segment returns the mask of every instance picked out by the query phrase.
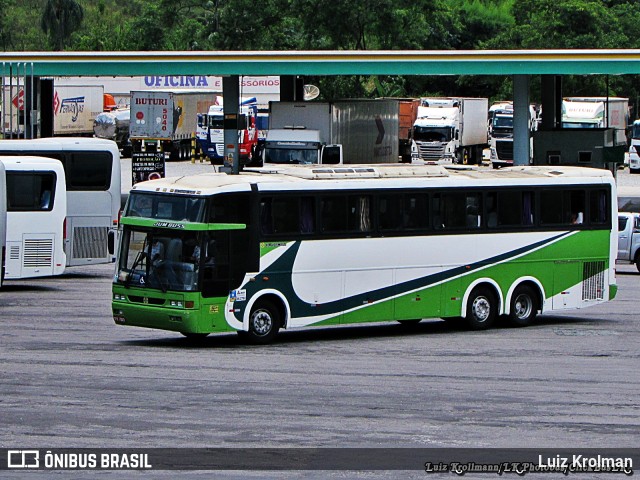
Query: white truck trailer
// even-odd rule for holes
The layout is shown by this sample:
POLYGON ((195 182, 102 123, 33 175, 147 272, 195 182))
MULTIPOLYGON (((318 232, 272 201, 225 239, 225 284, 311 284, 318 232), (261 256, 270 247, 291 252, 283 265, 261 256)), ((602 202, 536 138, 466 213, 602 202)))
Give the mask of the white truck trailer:
POLYGON ((431 97, 422 99, 418 112, 418 117, 414 123, 413 138, 418 148, 420 158, 425 161, 430 162, 444 161, 448 162, 470 164, 482 164, 482 151, 487 145, 487 130, 488 98, 471 98, 431 97))
MULTIPOLYGON (((93 121, 104 109, 104 87, 95 85, 55 85, 53 100, 53 136, 93 136, 93 121)), ((8 108, 3 108, 3 132, 7 138, 18 137, 24 133, 24 89, 20 86, 9 87, 5 86, 4 98, 8 108)))
MULTIPOLYGON (((399 163, 398 143, 399 119, 398 101, 389 99, 377 99, 375 100, 348 100, 332 102, 270 102, 269 129, 267 134, 264 152, 264 163, 300 163, 296 158, 316 158, 318 163, 368 164, 377 163, 399 163), (316 153, 312 155, 308 150, 315 144, 316 153), (339 144, 342 150, 342 161, 339 160, 339 144)), ((317 163, 306 160, 302 163, 317 163)))
POLYGON ((209 90, 186 91, 182 90, 160 90, 148 91, 131 91, 129 135, 132 147, 132 153, 157 153, 161 152, 170 160, 183 160, 191 158, 197 147, 197 129, 198 113, 208 111, 210 106, 220 100, 221 92, 209 90))
POLYGON ((614 145, 623 145, 627 144, 626 130, 628 125, 629 114, 628 113, 628 99, 619 97, 566 97, 563 99, 562 116, 562 128, 566 129, 573 128, 611 128, 615 129, 614 140, 614 145))

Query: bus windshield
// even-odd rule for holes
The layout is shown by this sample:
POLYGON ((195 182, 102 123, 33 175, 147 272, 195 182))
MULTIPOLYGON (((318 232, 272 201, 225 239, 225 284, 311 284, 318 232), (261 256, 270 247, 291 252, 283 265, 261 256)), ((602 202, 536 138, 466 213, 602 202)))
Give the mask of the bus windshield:
POLYGON ((183 196, 172 196, 164 194, 150 194, 146 192, 131 192, 130 197, 125 209, 124 216, 161 219, 166 220, 196 222, 202 222, 204 217, 205 209, 205 199, 183 196))
POLYGON ((274 164, 318 164, 318 149, 307 149, 275 148, 268 146, 265 150, 265 163, 274 164))
MULTIPOLYGON (((114 283, 142 288, 161 289, 164 293, 168 290, 179 291, 193 291, 198 289, 198 273, 200 264, 201 252, 206 256, 207 252, 202 242, 203 236, 202 232, 169 230, 149 230, 130 228, 124 228, 123 233, 122 244, 117 272, 114 283)), ((205 262, 213 260, 207 258, 205 262)))

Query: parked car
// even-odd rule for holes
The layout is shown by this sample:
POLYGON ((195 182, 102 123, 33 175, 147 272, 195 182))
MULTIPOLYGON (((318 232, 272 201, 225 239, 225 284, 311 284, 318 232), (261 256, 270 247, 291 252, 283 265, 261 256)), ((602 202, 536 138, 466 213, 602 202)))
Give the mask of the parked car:
POLYGON ((623 212, 619 212, 618 217, 618 248, 617 263, 634 263, 640 273, 640 213, 623 212))

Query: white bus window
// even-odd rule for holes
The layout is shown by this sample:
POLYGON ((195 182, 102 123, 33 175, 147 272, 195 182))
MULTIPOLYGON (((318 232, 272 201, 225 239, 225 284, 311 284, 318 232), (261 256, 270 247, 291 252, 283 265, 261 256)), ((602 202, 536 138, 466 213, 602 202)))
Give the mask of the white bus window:
POLYGON ((434 224, 436 228, 447 229, 459 229, 478 228, 482 225, 481 208, 481 195, 476 193, 451 192, 453 193, 439 194, 434 195, 434 220, 434 224))
POLYGON ((300 232, 304 234, 310 234, 315 232, 315 202, 313 197, 302 197, 300 200, 300 232))
POLYGON ((7 205, 8 211, 50 211, 53 207, 53 202, 56 177, 54 172, 39 172, 28 171, 24 172, 8 172, 6 176, 7 178, 7 205))
POLYGON ((607 221, 607 194, 606 190, 595 190, 590 192, 590 203, 589 207, 590 217, 590 224, 605 224, 607 221))
POLYGON ((349 196, 348 199, 349 206, 348 207, 348 230, 354 232, 368 232, 372 230, 371 214, 370 210, 371 200, 370 196, 366 195, 360 196, 349 196))
POLYGON ((563 208, 566 212, 566 218, 570 218, 570 223, 576 225, 584 223, 584 213, 586 210, 586 192, 583 190, 570 190, 565 192, 563 208))
POLYGON ((379 196, 378 205, 378 215, 379 227, 381 231, 390 231, 397 230, 400 228, 402 216, 401 213, 401 195, 397 194, 384 194, 379 196))
POLYGON ((402 228, 408 230, 416 230, 428 228, 429 223, 428 204, 428 198, 426 194, 422 193, 416 193, 403 196, 402 228))
POLYGON ((322 231, 326 233, 331 232, 346 232, 348 227, 348 208, 347 201, 345 196, 327 196, 322 198, 321 199, 320 206, 322 231))
POLYGON ((113 162, 112 155, 108 152, 80 152, 69 155, 64 164, 67 181, 67 189, 72 191, 76 190, 85 191, 90 190, 101 191, 105 191, 109 189, 111 182, 111 171, 113 162))
POLYGON ((542 225, 558 225, 563 223, 563 212, 562 208, 563 194, 562 190, 546 190, 540 192, 540 220, 542 225))

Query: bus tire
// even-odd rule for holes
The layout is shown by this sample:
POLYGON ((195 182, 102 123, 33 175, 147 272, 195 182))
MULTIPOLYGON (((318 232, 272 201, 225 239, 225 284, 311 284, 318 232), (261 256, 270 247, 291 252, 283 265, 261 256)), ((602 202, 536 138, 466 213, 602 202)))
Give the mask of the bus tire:
POLYGON ((267 344, 273 341, 279 331, 281 324, 280 311, 270 300, 257 301, 252 308, 249 318, 249 329, 246 335, 242 335, 249 343, 256 344, 267 344))
POLYGON ((531 325, 537 314, 537 296, 534 290, 530 286, 524 285, 520 285, 514 291, 510 303, 510 312, 507 318, 508 325, 515 327, 525 327, 531 325))
POLYGON ((498 310, 498 303, 495 295, 492 290, 484 286, 477 286, 471 293, 468 299, 466 315, 465 319, 468 327, 473 330, 486 330, 493 326, 497 318, 498 310))

